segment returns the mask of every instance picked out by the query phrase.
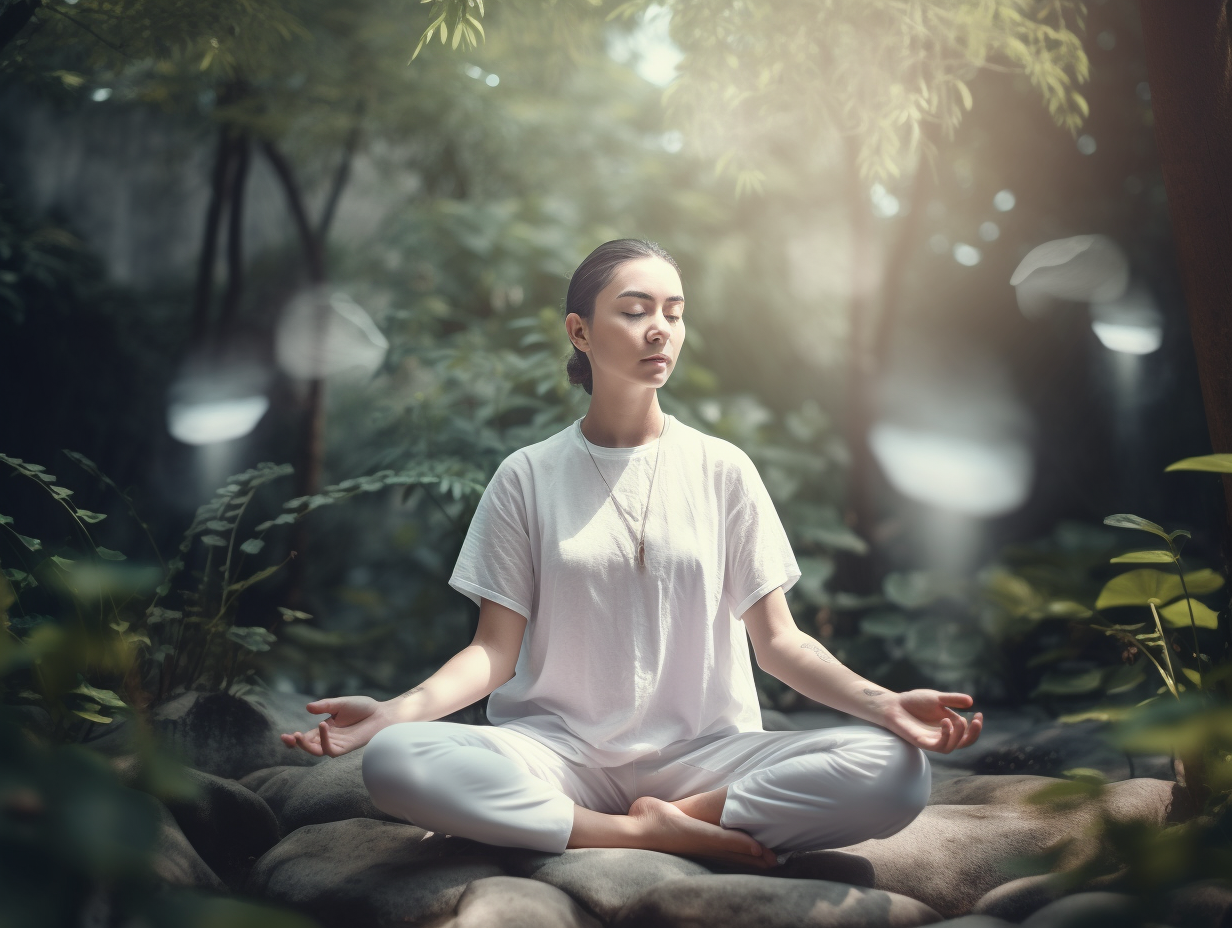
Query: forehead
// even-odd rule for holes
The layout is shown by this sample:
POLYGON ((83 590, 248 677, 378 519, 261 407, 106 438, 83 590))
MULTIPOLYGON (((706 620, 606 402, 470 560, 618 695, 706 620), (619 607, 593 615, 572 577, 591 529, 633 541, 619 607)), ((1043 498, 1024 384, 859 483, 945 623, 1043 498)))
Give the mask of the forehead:
POLYGON ((665 297, 683 294, 679 276, 674 267, 666 261, 656 256, 652 256, 628 261, 617 267, 609 284, 604 289, 604 295, 613 296, 627 290, 635 290, 644 292, 656 297, 665 297))

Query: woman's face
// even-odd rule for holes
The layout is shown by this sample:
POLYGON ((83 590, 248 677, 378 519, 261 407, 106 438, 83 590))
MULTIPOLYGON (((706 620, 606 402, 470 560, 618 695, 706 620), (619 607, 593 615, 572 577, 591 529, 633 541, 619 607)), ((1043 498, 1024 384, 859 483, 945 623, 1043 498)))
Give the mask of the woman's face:
POLYGON ((618 267, 609 283, 596 297, 594 315, 589 322, 572 312, 565 319, 568 334, 575 346, 587 353, 591 364, 595 385, 623 383, 657 388, 665 384, 675 365, 685 337, 684 300, 678 272, 667 262, 654 256, 628 261, 618 267))

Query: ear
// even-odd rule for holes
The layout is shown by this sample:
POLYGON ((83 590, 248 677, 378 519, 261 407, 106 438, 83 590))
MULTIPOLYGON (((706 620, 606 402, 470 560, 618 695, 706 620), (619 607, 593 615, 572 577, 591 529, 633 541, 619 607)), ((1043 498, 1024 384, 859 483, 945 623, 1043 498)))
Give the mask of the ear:
POLYGON ((569 313, 564 320, 567 335, 574 346, 585 353, 590 350, 589 339, 589 325, 578 313, 569 313))

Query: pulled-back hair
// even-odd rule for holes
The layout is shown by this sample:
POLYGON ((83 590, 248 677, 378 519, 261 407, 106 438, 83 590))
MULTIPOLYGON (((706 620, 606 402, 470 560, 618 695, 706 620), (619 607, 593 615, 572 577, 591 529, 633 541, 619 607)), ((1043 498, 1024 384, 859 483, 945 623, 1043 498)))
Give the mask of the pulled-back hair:
MULTIPOLYGON (((597 296, 611 281, 617 269, 629 261, 650 257, 658 257, 669 263, 679 274, 680 270, 675 260, 656 243, 638 239, 616 239, 600 245, 585 258, 571 276, 565 301, 565 314, 575 313, 589 323, 593 318, 597 296)), ((571 384, 582 386, 589 395, 593 389, 593 376, 589 357, 575 346, 572 354, 567 363, 567 370, 571 384)))

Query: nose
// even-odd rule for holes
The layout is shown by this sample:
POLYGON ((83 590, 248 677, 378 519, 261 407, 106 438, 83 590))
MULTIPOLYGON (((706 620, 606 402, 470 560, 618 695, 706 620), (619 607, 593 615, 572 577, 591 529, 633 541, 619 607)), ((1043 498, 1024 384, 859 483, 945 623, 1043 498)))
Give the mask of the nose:
POLYGON ((657 345, 666 342, 670 336, 665 319, 662 314, 655 314, 652 318, 651 323, 648 327, 646 333, 646 337, 648 341, 657 345))

